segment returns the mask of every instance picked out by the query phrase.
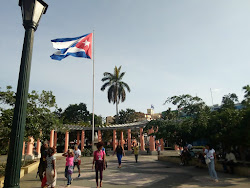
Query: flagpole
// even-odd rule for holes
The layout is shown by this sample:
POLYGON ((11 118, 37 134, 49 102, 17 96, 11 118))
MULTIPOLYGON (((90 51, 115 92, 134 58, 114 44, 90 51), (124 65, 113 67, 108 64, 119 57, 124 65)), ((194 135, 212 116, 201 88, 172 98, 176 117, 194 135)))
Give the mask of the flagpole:
POLYGON ((93 91, 92 106, 92 152, 94 152, 94 77, 95 79, 94 75, 95 77, 94 70, 94 29, 93 32, 93 39, 92 43, 93 47, 93 54, 92 52, 93 56, 93 91))

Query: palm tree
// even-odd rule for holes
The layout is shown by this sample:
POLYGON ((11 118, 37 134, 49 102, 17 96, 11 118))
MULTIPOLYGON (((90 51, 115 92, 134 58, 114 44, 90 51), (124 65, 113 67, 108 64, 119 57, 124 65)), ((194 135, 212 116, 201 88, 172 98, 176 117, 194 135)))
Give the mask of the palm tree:
POLYGON ((116 104, 116 123, 118 123, 118 105, 120 101, 123 102, 124 102, 126 98, 126 94, 125 89, 126 88, 128 92, 130 92, 130 88, 127 83, 123 82, 122 80, 123 76, 124 78, 125 72, 121 72, 121 65, 118 69, 116 65, 113 74, 108 72, 104 72, 104 76, 102 79, 103 82, 106 82, 102 85, 101 90, 104 91, 108 86, 108 90, 107 94, 109 103, 113 102, 113 104, 116 104))

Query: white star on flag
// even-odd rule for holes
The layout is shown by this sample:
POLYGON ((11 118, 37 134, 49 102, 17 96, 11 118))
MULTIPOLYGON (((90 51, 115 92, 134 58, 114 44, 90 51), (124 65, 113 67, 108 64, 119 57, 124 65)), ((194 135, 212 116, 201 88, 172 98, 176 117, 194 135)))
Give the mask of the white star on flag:
POLYGON ((83 42, 85 45, 85 46, 89 46, 90 42, 86 40, 87 41, 83 42))

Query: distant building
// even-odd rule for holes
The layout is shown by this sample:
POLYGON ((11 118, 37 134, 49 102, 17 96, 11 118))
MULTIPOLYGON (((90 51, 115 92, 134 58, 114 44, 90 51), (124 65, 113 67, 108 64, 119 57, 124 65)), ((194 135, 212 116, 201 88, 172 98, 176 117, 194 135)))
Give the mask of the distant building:
POLYGON ((116 119, 112 116, 107 116, 106 119, 106 124, 108 125, 112 124, 115 120, 116 119))
POLYGON ((147 114, 145 114, 145 118, 148 120, 154 120, 162 118, 161 117, 161 113, 154 113, 154 110, 152 109, 147 109, 147 114))
MULTIPOLYGON (((212 106, 209 106, 210 110, 212 111, 216 111, 220 109, 221 107, 221 105, 216 104, 212 106)), ((237 103, 236 105, 235 103, 235 109, 240 110, 244 107, 243 106, 241 103, 237 103)))

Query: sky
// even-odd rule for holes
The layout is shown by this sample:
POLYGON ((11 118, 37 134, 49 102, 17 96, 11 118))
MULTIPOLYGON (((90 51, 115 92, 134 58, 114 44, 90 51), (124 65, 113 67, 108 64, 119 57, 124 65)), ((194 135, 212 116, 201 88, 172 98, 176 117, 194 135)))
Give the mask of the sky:
MULTIPOLYGON (((242 87, 250 83, 250 0, 244 0, 159 0, 155 1, 149 0, 76 0, 72 1, 66 0, 45 0, 49 6, 46 14, 42 16, 38 28, 35 33, 31 73, 29 90, 51 90, 55 96, 58 107, 64 109, 70 104, 78 104, 82 102, 86 104, 89 111, 92 111, 92 60, 82 58, 68 57, 61 61, 51 60, 50 56, 55 52, 50 41, 56 38, 75 37, 95 31, 94 46, 95 68, 95 114, 104 116, 115 115, 115 105, 108 103, 107 96, 107 91, 101 91, 103 72, 113 72, 114 66, 122 66, 122 71, 126 73, 123 80, 131 87, 131 92, 127 93, 126 102, 119 104, 119 109, 131 108, 146 113, 153 103, 155 112, 161 112, 173 106, 169 104, 163 105, 167 98, 175 95, 190 94, 202 98, 208 105, 212 105, 210 87, 212 91, 214 104, 220 104, 223 96, 229 93, 236 93, 241 101, 244 94, 242 87)), ((17 1, 2 1, 0 8, 0 52, 1 56, 0 65, 0 86, 3 90, 8 85, 12 85, 16 91, 21 56, 24 33, 20 8, 17 1)))

